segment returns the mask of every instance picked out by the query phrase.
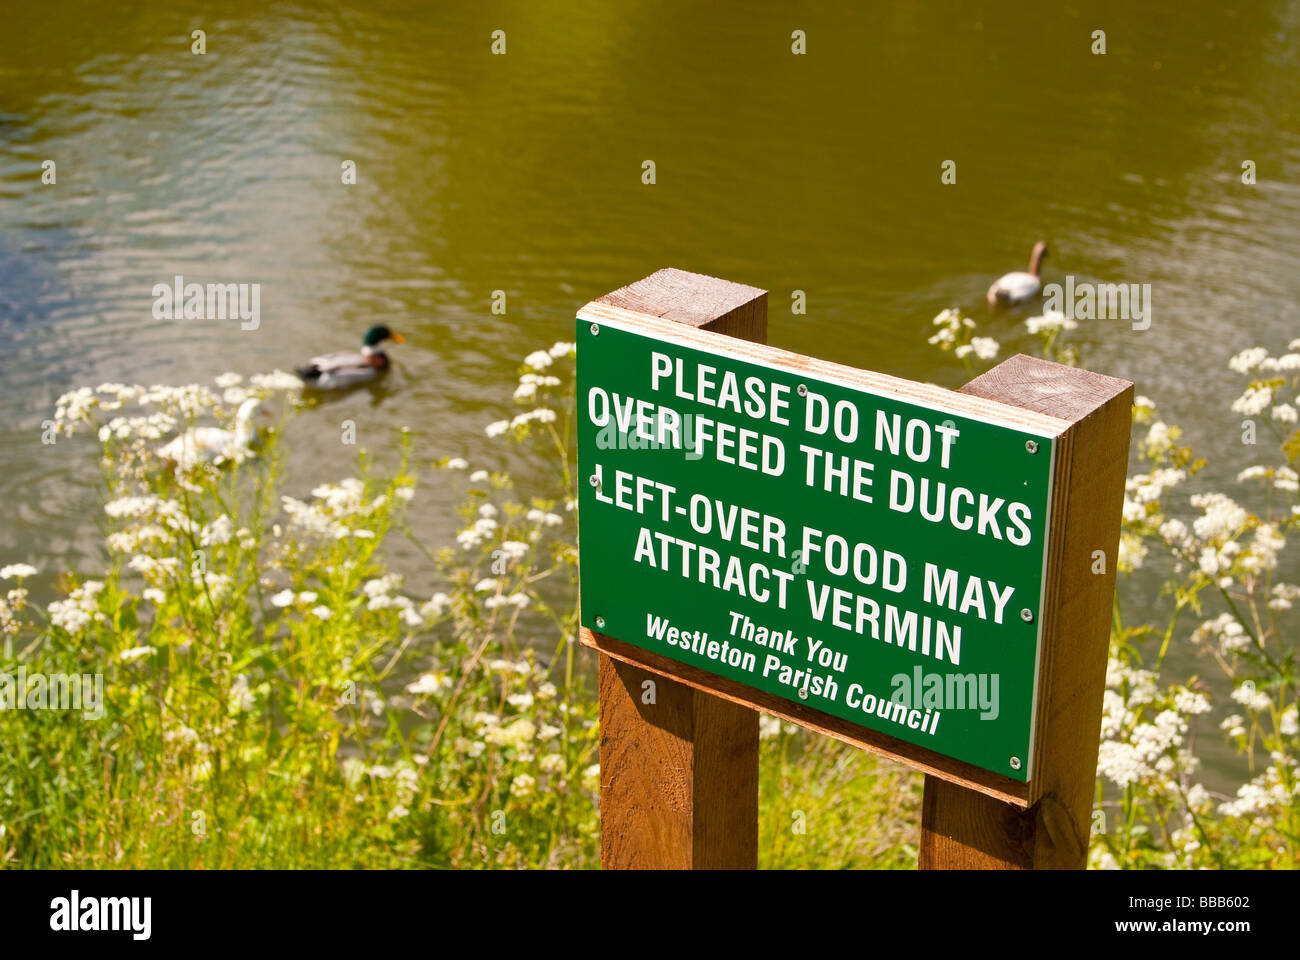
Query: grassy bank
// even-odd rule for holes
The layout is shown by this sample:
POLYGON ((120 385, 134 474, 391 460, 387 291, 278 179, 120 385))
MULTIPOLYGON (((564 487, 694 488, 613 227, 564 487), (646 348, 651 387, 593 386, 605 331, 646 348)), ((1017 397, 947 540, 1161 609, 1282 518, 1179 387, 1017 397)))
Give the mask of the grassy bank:
MULTIPOLYGON (((57 571, 59 599, 36 605, 24 586, 38 571, 22 563, 3 567, 1 675, 89 677, 103 692, 80 709, 26 709, 50 692, 0 712, 0 863, 13 867, 590 867, 599 862, 597 724, 591 655, 576 644, 576 554, 572 491, 573 346, 560 344, 525 357, 514 396, 521 414, 486 426, 484 443, 532 444, 546 453, 555 470, 521 488, 511 476, 454 458, 436 462, 407 434, 398 468, 379 472, 360 456, 354 476, 324 480, 302 499, 284 492, 280 445, 292 413, 241 462, 162 468, 155 451, 167 433, 210 418, 231 427, 235 409, 248 397, 292 396, 293 378, 221 376, 212 388, 105 385, 64 395, 56 413, 58 442, 98 443, 103 470, 104 554, 96 571, 57 571), (430 481, 462 490, 461 530, 452 544, 420 544, 406 519, 430 481), (441 585, 432 596, 411 596, 385 559, 398 538, 416 541, 441 585)), ((1231 362, 1249 381, 1233 413, 1260 421, 1261 436, 1240 482, 1261 484, 1261 513, 1195 484, 1200 463, 1145 397, 1134 412, 1146 471, 1130 478, 1119 561, 1121 577, 1162 555, 1169 569, 1165 592, 1138 611, 1115 609, 1091 862, 1102 867, 1295 866, 1300 828, 1296 663, 1286 619, 1300 589, 1282 580, 1287 539, 1297 521, 1295 460, 1300 456, 1294 401, 1300 355, 1249 351, 1231 362), (1196 728, 1210 722, 1241 751, 1243 776, 1235 796, 1217 796, 1197 782, 1196 728), (1231 680, 1233 705, 1216 707, 1201 676, 1168 676, 1171 644, 1191 644, 1203 665, 1231 680)), ((768 867, 914 867, 921 795, 918 775, 765 717, 762 721, 760 859, 768 867)), ((999 346, 954 311, 944 311, 933 342, 972 369, 995 361, 999 346)), ((1064 317, 1029 321, 1042 354, 1073 363, 1064 317)))

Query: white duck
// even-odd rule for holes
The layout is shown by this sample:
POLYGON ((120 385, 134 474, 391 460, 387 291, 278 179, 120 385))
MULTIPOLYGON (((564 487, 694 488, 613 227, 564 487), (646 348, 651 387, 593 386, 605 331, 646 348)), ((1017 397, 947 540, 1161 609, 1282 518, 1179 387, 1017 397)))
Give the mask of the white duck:
POLYGON ((987 297, 989 303, 1008 305, 1021 303, 1030 299, 1040 292, 1042 285, 1039 272, 1042 260, 1047 254, 1047 245, 1043 240, 1035 244, 1031 256, 1028 272, 1015 271, 1006 274, 996 281, 988 290, 987 297))
POLYGON ((238 409, 233 431, 211 426, 193 427, 156 450, 159 457, 174 464, 181 471, 187 470, 200 463, 229 460, 239 461, 252 454, 252 447, 257 437, 257 430, 252 421, 255 414, 269 415, 269 411, 262 407, 261 400, 254 397, 244 401, 238 409))

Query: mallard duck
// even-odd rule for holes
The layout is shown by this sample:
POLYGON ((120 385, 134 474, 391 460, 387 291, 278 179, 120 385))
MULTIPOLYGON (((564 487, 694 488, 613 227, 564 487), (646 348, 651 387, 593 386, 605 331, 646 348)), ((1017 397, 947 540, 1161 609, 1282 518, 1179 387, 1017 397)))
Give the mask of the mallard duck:
POLYGON ((336 352, 315 357, 295 371, 308 387, 319 390, 330 390, 344 388, 374 380, 390 368, 390 360, 378 345, 387 339, 400 344, 405 339, 384 325, 377 325, 370 328, 365 334, 360 352, 336 352))
POLYGON ((989 304, 1018 304, 1030 299, 1039 293, 1042 285, 1039 273, 1042 260, 1047 254, 1047 244, 1040 240, 1034 247, 1031 256, 1028 272, 1010 272, 998 279, 988 290, 987 297, 989 304))
POLYGON ((157 449, 158 456, 184 471, 200 463, 227 460, 240 461, 250 455, 258 434, 252 418, 259 412, 269 416, 260 399, 255 397, 244 401, 238 409, 233 431, 211 426, 193 427, 157 449))

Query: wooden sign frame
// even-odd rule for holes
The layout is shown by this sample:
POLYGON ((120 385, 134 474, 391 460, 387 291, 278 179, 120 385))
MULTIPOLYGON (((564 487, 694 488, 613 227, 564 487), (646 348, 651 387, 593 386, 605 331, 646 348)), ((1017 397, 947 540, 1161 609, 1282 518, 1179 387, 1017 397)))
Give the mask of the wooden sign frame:
POLYGON ((1134 385, 1125 381, 1017 354, 955 392, 766 347, 766 292, 757 288, 668 268, 586 305, 577 314, 581 321, 610 322, 706 349, 716 349, 718 335, 730 337, 725 350, 742 359, 895 395, 899 399, 1027 429, 1056 438, 1041 625, 1041 641, 1031 780, 1023 783, 583 628, 579 640, 600 652, 602 863, 607 867, 754 867, 757 853, 757 715, 759 710, 908 765, 926 774, 920 857, 921 867, 1081 867, 1086 859, 1134 385), (642 706, 639 696, 648 673, 658 680, 654 706, 642 706), (1097 550, 1106 558, 1098 574, 1097 550))

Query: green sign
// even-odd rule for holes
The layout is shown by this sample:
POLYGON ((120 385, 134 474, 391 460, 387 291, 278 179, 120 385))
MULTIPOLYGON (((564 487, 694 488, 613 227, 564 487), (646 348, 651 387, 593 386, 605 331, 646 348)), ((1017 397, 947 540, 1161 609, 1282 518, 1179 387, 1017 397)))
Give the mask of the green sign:
POLYGON ((638 332, 634 323, 580 320, 577 324, 581 620, 585 628, 1025 783, 1030 778, 1053 449, 1053 438, 983 416, 942 409, 764 359, 780 352, 711 336, 708 349, 638 332))

